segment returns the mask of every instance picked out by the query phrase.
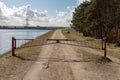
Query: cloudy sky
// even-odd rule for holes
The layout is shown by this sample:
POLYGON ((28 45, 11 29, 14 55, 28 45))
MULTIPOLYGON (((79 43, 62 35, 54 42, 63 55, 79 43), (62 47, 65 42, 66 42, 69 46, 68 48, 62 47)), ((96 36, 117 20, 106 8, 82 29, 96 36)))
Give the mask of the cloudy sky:
POLYGON ((29 20, 29 23, 32 27, 32 25, 37 26, 35 25, 46 26, 69 26, 70 22, 72 18, 72 13, 74 10, 74 8, 82 2, 85 0, 0 0, 0 25, 9 25, 20 26, 24 26, 25 24, 26 16, 26 14, 29 20))

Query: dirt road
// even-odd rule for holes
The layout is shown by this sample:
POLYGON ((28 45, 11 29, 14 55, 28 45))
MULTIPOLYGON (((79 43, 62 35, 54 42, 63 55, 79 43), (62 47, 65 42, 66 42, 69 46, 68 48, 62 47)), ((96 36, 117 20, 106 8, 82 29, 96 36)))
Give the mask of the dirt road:
MULTIPOLYGON (((81 47, 81 48, 76 46, 60 44, 49 44, 51 45, 46 45, 42 47, 42 51, 41 51, 39 56, 38 57, 37 61, 33 64, 27 73, 24 75, 23 80, 120 80, 120 64, 118 63, 112 62, 104 64, 99 63, 92 61, 86 60, 85 57, 82 52, 84 49, 86 52, 85 48, 81 47), (83 50, 80 52, 78 52, 78 50, 83 50)), ((52 37, 50 38, 61 38, 61 39, 65 38, 63 34, 62 35, 61 30, 56 30, 52 37)))

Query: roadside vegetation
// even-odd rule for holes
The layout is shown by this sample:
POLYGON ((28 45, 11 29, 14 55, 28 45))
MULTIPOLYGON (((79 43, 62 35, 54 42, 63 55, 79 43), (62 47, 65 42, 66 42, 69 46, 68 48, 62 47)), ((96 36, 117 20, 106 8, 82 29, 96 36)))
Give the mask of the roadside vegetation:
MULTIPOLYGON (((28 67, 35 61, 37 57, 40 53, 42 46, 37 46, 35 47, 25 48, 16 50, 15 52, 16 56, 11 56, 11 51, 8 52, 0 56, 0 79, 4 80, 8 80, 10 78, 8 77, 13 77, 17 74, 23 74, 24 76, 24 69, 30 68, 28 67)), ((43 35, 38 37, 34 40, 31 42, 26 43, 25 45, 31 44, 36 45, 38 43, 43 43, 47 39, 51 37, 54 31, 51 31, 43 35)), ((18 77, 19 79, 19 76, 18 77)))
MULTIPOLYGON (((87 37, 83 35, 83 33, 78 32, 74 29, 72 28, 70 29, 66 29, 62 30, 63 34, 67 37, 65 38, 72 39, 73 39, 77 41, 77 43, 80 43, 81 45, 81 39, 82 41, 83 39, 82 44, 86 46, 88 47, 88 45, 87 44, 83 44, 84 43, 89 43, 89 47, 91 47, 95 48, 96 47, 101 48, 101 41, 99 38, 98 40, 91 37, 87 37), (69 32, 69 33, 66 32, 70 31, 69 32)), ((114 57, 120 59, 120 48, 119 47, 115 47, 114 44, 108 43, 107 44, 107 55, 109 55, 114 57)), ((94 54, 94 55, 89 52, 83 51, 84 50, 80 50, 80 53, 82 51, 83 55, 85 55, 90 58, 93 59, 98 59, 102 61, 103 59, 104 61, 104 58, 100 58, 100 56, 98 56, 94 54)), ((103 56, 102 52, 103 54, 102 50, 99 50, 98 48, 99 53, 100 51, 103 56)))
POLYGON ((108 0, 110 1, 106 0, 85 0, 84 2, 77 7, 73 13, 73 18, 71 22, 72 22, 71 27, 72 27, 77 31, 83 33, 84 36, 88 36, 93 37, 99 39, 101 39, 103 36, 107 37, 107 41, 111 43, 116 43, 117 46, 120 46, 120 0, 108 0))
POLYGON ((99 48, 97 49, 101 48, 102 45, 100 44, 102 43, 101 40, 102 39, 97 39, 87 36, 89 37, 85 37, 82 33, 76 31, 76 30, 72 28, 70 29, 65 29, 64 28, 63 33, 68 39, 72 39, 77 41, 77 43, 82 44, 80 45, 94 48, 99 48), (70 33, 67 33, 68 30, 70 33))
MULTIPOLYGON (((96 39, 103 39, 101 38, 106 37, 107 39, 107 54, 115 57, 120 59, 120 28, 120 0, 89 0, 85 0, 85 1, 76 7, 74 12, 73 13, 73 17, 71 23, 72 21, 71 27, 74 29, 70 29, 71 33, 72 34, 65 34, 68 38, 72 38, 76 40, 80 39, 81 38, 85 38, 85 42, 88 38, 90 44, 91 43, 96 45, 100 45, 101 43, 97 41, 96 43, 95 40, 96 39), (90 38, 91 40, 89 40, 90 38), (84 37, 85 36, 87 37, 84 37), (91 38, 92 36, 92 39, 91 38)), ((96 48, 99 46, 95 46, 96 48)), ((93 46, 92 44, 91 46, 93 46)), ((78 42, 79 44, 79 41, 78 42)))

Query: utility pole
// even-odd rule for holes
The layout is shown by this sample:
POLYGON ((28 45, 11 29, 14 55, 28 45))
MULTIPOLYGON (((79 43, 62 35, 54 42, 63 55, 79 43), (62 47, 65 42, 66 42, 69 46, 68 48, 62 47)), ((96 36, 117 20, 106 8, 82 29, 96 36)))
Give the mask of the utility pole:
POLYGON ((30 26, 29 25, 29 21, 28 14, 26 11, 26 27, 30 26))

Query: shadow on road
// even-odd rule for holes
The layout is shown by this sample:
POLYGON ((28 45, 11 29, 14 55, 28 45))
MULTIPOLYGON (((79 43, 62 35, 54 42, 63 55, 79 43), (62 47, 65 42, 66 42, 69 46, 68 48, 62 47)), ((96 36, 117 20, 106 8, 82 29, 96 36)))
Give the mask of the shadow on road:
POLYGON ((70 59, 72 58, 68 59, 57 58, 43 57, 39 57, 36 59, 27 59, 23 57, 16 55, 14 57, 18 58, 25 61, 30 61, 43 62, 47 60, 49 60, 49 62, 90 62, 94 60, 89 60, 85 59, 87 60, 77 59, 70 59))

